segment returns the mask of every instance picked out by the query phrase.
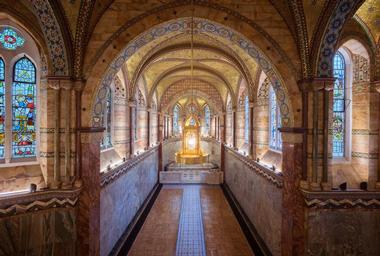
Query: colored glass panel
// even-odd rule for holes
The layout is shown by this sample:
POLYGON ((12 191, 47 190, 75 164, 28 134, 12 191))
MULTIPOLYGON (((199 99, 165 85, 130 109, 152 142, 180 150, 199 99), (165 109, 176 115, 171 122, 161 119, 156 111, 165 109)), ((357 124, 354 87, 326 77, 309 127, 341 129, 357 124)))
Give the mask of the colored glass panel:
POLYGON ((178 123, 179 117, 179 109, 178 105, 175 105, 173 112, 173 124, 174 134, 179 133, 179 127, 178 123))
POLYGON ((18 47, 22 47, 24 45, 25 41, 26 40, 22 37, 14 30, 12 28, 6 27, 0 33, 0 42, 2 46, 6 49, 10 50, 14 50, 18 47))
POLYGON ((210 109, 208 105, 206 105, 205 108, 205 134, 208 135, 210 130, 210 109))
POLYGON ((104 118, 103 121, 105 128, 104 135, 101 144, 101 150, 104 150, 112 147, 112 130, 111 132, 112 126, 112 121, 111 123, 112 115, 112 95, 110 91, 109 90, 107 97, 106 106, 106 110, 104 114, 104 118))
POLYGON ((245 98, 245 113, 244 111, 245 116, 245 120, 244 135, 244 139, 245 143, 249 143, 249 99, 247 95, 245 98))
POLYGON ((4 80, 5 76, 5 66, 4 62, 0 57, 0 158, 4 158, 4 153, 5 133, 5 86, 4 80))
POLYGON ((36 93, 36 78, 35 80, 36 71, 35 67, 31 61, 25 57, 16 62, 14 68, 14 73, 12 89, 12 156, 16 158, 35 156, 36 140, 36 129, 35 125, 36 115, 35 111, 36 93))
POLYGON ((272 86, 270 86, 269 89, 269 104, 270 112, 269 121, 270 121, 269 125, 270 129, 269 144, 270 148, 277 150, 281 150, 282 148, 282 141, 280 132, 278 130, 281 126, 281 118, 279 109, 277 104, 275 91, 274 90, 272 86))
POLYGON ((345 104, 345 62, 343 57, 341 53, 337 52, 334 57, 333 63, 334 65, 334 78, 335 78, 333 94, 333 121, 332 125, 333 139, 333 157, 344 157, 345 139, 345 111, 346 113, 345 104))

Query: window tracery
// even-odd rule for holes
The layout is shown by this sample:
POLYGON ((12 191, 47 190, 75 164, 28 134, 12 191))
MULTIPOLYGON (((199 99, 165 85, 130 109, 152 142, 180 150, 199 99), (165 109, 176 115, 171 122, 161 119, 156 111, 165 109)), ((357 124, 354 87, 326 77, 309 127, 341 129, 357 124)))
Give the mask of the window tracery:
POLYGON ((270 132, 269 141, 269 147, 272 149, 277 150, 281 150, 282 148, 282 144, 281 135, 279 131, 278 130, 281 126, 281 117, 279 108, 277 103, 275 91, 271 85, 269 88, 269 123, 270 132))
POLYGON ((245 96, 244 109, 244 113, 245 117, 244 122, 245 120, 244 133, 244 141, 245 143, 249 143, 249 124, 250 120, 249 113, 249 100, 248 96, 245 96))
POLYGON ((103 122, 105 129, 103 137, 101 144, 101 150, 104 150, 112 147, 112 102, 112 95, 111 90, 109 90, 107 95, 105 112, 103 116, 103 122))
POLYGON ((179 119, 179 109, 178 105, 176 105, 174 106, 173 115, 173 124, 174 134, 178 134, 179 132, 179 127, 178 123, 179 119))
POLYGON ((21 47, 24 45, 25 41, 25 39, 21 36, 13 29, 9 27, 5 27, 0 33, 0 42, 3 47, 4 48, 8 50, 14 50, 19 47, 21 47))
POLYGON ((205 121, 205 135, 208 135, 210 131, 210 109, 208 105, 206 105, 204 109, 205 121))

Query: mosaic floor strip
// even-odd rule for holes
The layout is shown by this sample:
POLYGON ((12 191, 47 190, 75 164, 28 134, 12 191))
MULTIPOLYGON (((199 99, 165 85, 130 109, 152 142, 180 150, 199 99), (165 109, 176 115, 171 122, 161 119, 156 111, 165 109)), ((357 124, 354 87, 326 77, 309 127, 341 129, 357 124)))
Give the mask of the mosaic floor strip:
POLYGON ((176 249, 176 256, 188 256, 193 255, 202 256, 206 256, 205 242, 202 218, 202 213, 200 195, 200 190, 199 186, 195 186, 187 185, 189 186, 184 186, 181 210, 178 233, 176 249))

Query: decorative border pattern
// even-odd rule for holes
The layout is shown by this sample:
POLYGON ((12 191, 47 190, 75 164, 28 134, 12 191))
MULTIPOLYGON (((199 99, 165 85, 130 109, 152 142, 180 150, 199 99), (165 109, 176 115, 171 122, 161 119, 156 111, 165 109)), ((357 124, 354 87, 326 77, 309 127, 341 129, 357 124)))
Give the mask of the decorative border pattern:
POLYGON ((0 217, 12 216, 25 213, 32 212, 54 208, 71 208, 77 205, 80 189, 75 190, 56 190, 44 191, 19 195, 10 196, 0 200, 0 217))
POLYGON ((67 56, 63 38, 60 28, 59 24, 57 21, 52 8, 47 0, 30 0, 34 9, 34 11, 39 20, 41 27, 45 36, 45 39, 50 52, 50 56, 53 66, 52 74, 60 76, 67 76, 69 73, 67 56))
POLYGON ((262 176, 275 185, 277 186, 275 187, 282 188, 283 186, 283 180, 281 176, 275 173, 269 169, 259 164, 253 160, 245 157, 234 150, 228 147, 224 147, 226 151, 231 153, 246 165, 252 170, 259 174, 261 176, 262 176))
POLYGON ((305 199, 306 206, 310 208, 326 208, 330 209, 341 208, 367 208, 380 209, 380 200, 376 199, 343 199, 339 200, 333 199, 309 199, 311 200, 305 199))
POLYGON ((339 37, 340 33, 343 28, 344 24, 354 7, 354 1, 346 0, 341 2, 340 0, 331 17, 325 34, 322 40, 322 44, 320 49, 320 53, 318 65, 317 76, 320 77, 332 77, 332 62, 335 51, 335 47, 339 37))
MULTIPOLYGON (((171 34, 186 33, 190 28, 190 19, 179 19, 156 26, 131 41, 115 60, 111 63, 103 78, 97 93, 93 108, 93 112, 92 125, 95 127, 101 127, 101 116, 105 107, 107 91, 111 84, 116 74, 126 61, 143 46, 156 39, 171 34)), ((276 71, 267 58, 253 43, 243 36, 222 25, 206 20, 197 18, 195 21, 195 28, 201 33, 207 33, 225 39, 238 46, 254 59, 271 80, 274 89, 280 106, 282 121, 282 126, 290 126, 293 118, 291 108, 287 94, 286 88, 282 85, 276 71)))
POLYGON ((101 176, 101 181, 99 186, 104 187, 110 184, 116 180, 122 175, 126 173, 132 168, 141 162, 149 156, 158 151, 158 146, 155 146, 142 154, 135 157, 129 160, 121 165, 110 171, 105 173, 101 176))

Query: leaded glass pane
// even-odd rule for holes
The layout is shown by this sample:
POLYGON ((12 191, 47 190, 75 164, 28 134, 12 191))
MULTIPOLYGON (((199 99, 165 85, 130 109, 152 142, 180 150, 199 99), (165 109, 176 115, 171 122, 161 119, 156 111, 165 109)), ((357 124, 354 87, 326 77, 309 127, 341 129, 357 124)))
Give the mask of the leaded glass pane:
POLYGON ((3 61, 1 57, 0 60, 0 158, 4 158, 4 153, 5 133, 5 85, 4 81, 5 73, 5 66, 3 61))
POLYGON ((175 105, 173 112, 173 127, 174 131, 172 131, 176 134, 179 133, 179 128, 178 124, 179 116, 179 109, 178 105, 175 105))
POLYGON ((249 117, 249 100, 247 95, 245 98, 245 124, 244 135, 245 143, 248 143, 249 141, 249 120, 250 122, 249 117))
POLYGON ((333 123, 332 127, 333 133, 333 157, 344 157, 345 139, 345 78, 345 64, 344 59, 341 53, 337 52, 334 57, 334 79, 335 77, 333 96, 333 123))
POLYGON ((0 33, 0 42, 3 47, 8 50, 14 50, 18 47, 20 47, 24 45, 25 39, 19 35, 18 34, 16 31, 9 27, 5 27, 0 33))
POLYGON ((104 114, 104 118, 103 121, 105 128, 104 134, 103 137, 101 144, 101 150, 104 150, 112 147, 112 130, 111 132, 112 126, 112 116, 112 95, 110 91, 109 91, 107 96, 106 105, 106 110, 104 114))
POLYGON ((269 140, 269 147, 276 150, 281 150, 282 148, 282 144, 281 135, 279 131, 278 130, 281 126, 281 119, 280 110, 277 104, 275 91, 274 91, 272 86, 270 86, 269 91, 269 111, 270 109, 269 118, 269 125, 270 129, 269 140))
POLYGON ((205 134, 208 135, 210 130, 210 110, 208 105, 206 105, 205 108, 205 134))
POLYGON ((24 57, 15 63, 12 90, 12 156, 16 158, 35 156, 36 140, 36 131, 35 122, 36 118, 35 113, 36 91, 35 77, 36 71, 35 67, 28 58, 24 57))

